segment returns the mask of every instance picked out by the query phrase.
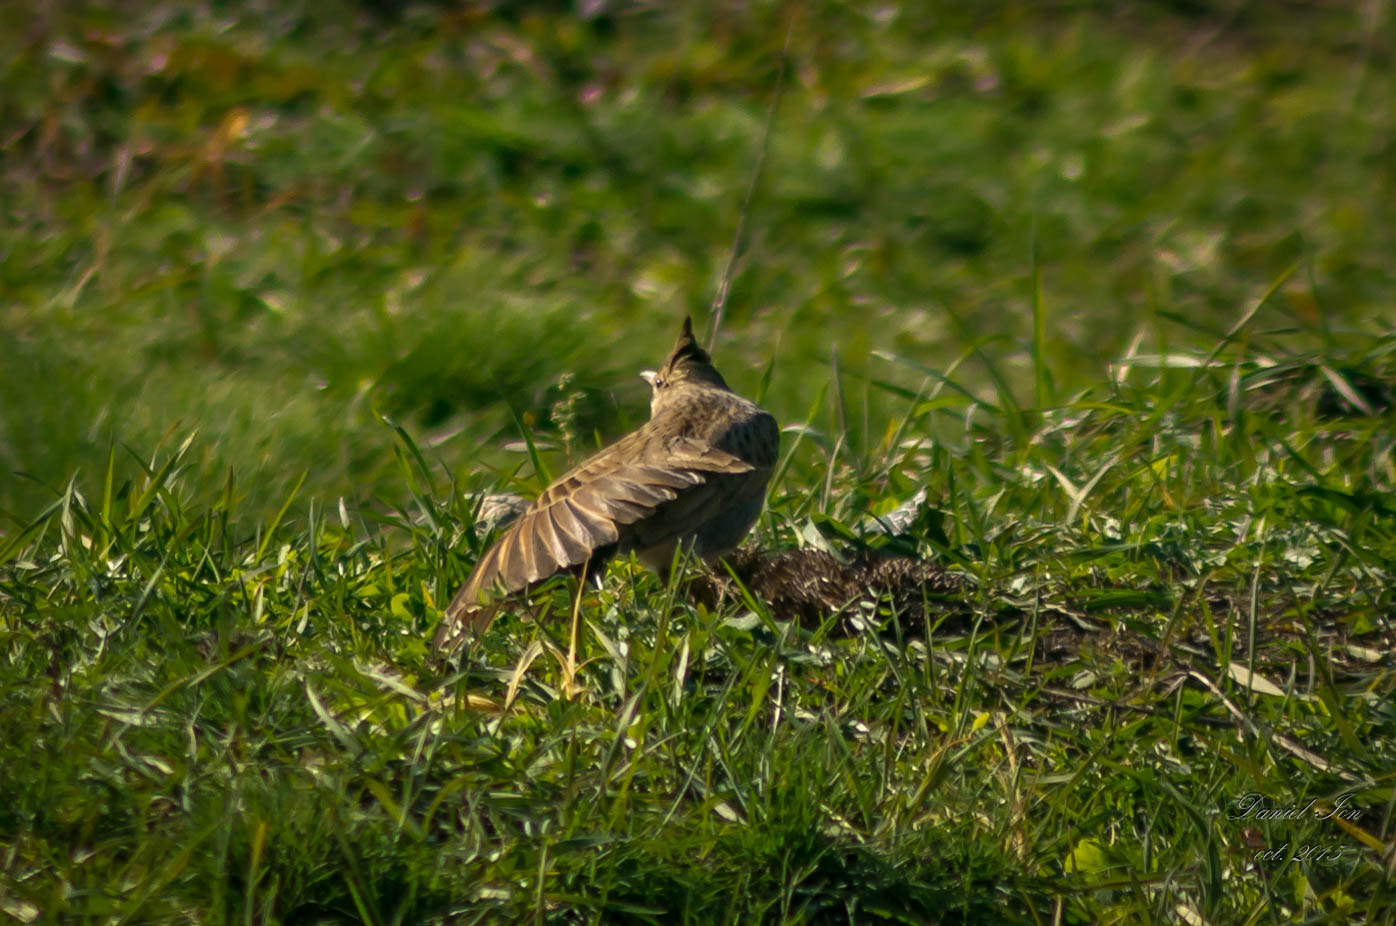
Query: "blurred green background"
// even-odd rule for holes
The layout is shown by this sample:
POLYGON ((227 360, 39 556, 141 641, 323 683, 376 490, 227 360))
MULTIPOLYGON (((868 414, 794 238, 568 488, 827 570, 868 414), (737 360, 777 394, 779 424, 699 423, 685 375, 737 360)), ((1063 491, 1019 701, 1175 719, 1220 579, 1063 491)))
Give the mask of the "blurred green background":
MULTIPOLYGON (((830 379, 836 345, 851 434, 883 432, 925 375, 981 348, 1031 405, 1034 274, 1039 272, 1051 396, 1105 381, 1109 362, 1127 350, 1211 344, 1293 266, 1259 320, 1304 344, 1391 326, 1395 296, 1393 24, 1390 3, 753 3, 577 4, 209 3, 5 4, 0 10, 0 494, 7 532, 48 504, 71 476, 92 492, 113 446, 124 469, 196 431, 192 473, 210 488, 234 473, 247 511, 275 507, 304 472, 307 494, 357 504, 405 496, 384 416, 406 427, 439 466, 465 483, 518 465, 516 414, 546 441, 567 398, 585 442, 608 438, 646 415, 646 389, 634 373, 661 360, 685 311, 704 326, 755 167, 788 36, 787 72, 715 356, 735 388, 753 395, 773 363, 763 402, 785 423, 802 420, 830 379)), ((971 389, 991 389, 984 367, 972 360, 954 374, 971 389)))

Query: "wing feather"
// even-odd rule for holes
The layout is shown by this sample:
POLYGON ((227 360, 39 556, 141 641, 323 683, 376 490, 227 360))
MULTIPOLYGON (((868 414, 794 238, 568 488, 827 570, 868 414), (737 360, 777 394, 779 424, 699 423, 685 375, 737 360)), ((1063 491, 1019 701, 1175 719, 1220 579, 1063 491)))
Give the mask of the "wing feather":
POLYGON ((522 520, 507 532, 498 545, 499 553, 496 560, 497 580, 489 585, 499 584, 506 593, 527 583, 524 573, 524 556, 519 547, 520 529, 524 524, 522 520))
POLYGON ((570 539, 564 531, 560 530, 557 522, 559 506, 555 505, 540 513, 536 519, 535 533, 541 543, 546 549, 551 561, 561 567, 571 564, 579 557, 584 559, 587 552, 586 547, 575 540, 570 539))
POLYGON ((438 640, 457 640, 465 629, 480 631, 490 622, 497 607, 491 604, 498 594, 516 593, 564 569, 580 566, 604 548, 644 549, 696 531, 713 511, 712 506, 738 494, 757 468, 736 455, 697 438, 682 435, 663 437, 642 428, 563 475, 548 487, 481 558, 471 576, 449 604, 438 640))
MULTIPOLYGON (((556 508, 567 512, 586 534, 581 539, 587 555, 604 546, 618 542, 618 532, 615 524, 607 518, 580 508, 573 499, 563 499, 557 504, 556 508)), ((578 559, 573 565, 579 564, 584 560, 578 559)))

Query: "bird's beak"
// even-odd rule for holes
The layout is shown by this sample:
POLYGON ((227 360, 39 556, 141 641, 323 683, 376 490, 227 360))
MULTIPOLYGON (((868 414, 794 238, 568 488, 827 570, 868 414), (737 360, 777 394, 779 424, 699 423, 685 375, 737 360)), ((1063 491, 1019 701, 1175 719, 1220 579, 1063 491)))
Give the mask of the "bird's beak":
POLYGON ((653 389, 655 380, 657 375, 656 371, 650 370, 645 370, 640 372, 640 377, 645 380, 648 385, 653 389))

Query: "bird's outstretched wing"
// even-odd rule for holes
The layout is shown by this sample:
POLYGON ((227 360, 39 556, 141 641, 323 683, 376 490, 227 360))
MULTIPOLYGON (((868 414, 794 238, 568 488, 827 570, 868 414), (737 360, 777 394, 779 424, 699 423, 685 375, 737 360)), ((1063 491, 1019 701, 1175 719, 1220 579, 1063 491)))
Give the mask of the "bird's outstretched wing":
POLYGON ((597 552, 618 546, 650 546, 694 531, 719 497, 733 493, 730 479, 713 478, 751 473, 756 468, 732 454, 687 436, 660 437, 641 429, 597 454, 550 485, 480 560, 471 576, 449 604, 436 640, 437 648, 448 647, 469 632, 484 630, 496 612, 491 603, 502 595, 520 591, 563 570, 587 563, 597 552), (636 524, 645 536, 632 538, 636 524), (662 518, 653 517, 662 508, 662 518))

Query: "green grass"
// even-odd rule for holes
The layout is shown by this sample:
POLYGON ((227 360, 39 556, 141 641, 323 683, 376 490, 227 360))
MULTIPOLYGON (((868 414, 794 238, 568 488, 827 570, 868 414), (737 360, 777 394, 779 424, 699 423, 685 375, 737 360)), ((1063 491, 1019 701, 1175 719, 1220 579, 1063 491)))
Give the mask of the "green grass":
MULTIPOLYGON (((645 389, 634 373, 657 362, 683 311, 705 312, 724 266, 760 139, 789 19, 789 72, 717 352, 731 381, 749 393, 774 359, 768 402, 784 421, 802 415, 828 378, 831 342, 847 375, 915 388, 917 376, 878 358, 886 351, 944 370, 978 342, 1021 396, 1036 386, 1026 358, 1040 357, 1059 397, 1092 385, 1136 338, 1209 347, 1253 298, 1299 261, 1267 312, 1268 326, 1354 326, 1391 309, 1393 80, 1391 25, 1342 10, 1302 14, 1280 29, 1254 9, 1185 18, 1153 5, 1119 21, 1073 5, 1035 16, 1012 5, 893 18, 877 5, 722 13, 713 29, 702 5, 587 20, 526 9, 510 17, 415 10, 386 20, 337 3, 238 15, 157 3, 138 19, 86 2, 33 18, 16 6, 1 29, 0 114, 8 150, 0 169, 7 219, 0 248, 6 374, 0 381, 0 468, 39 480, 0 482, 0 509, 31 518, 77 469, 90 491, 115 440, 146 456, 168 433, 199 429, 197 473, 212 492, 233 468, 249 496, 246 512, 267 515, 302 472, 316 498, 403 498, 378 414, 412 425, 456 477, 518 462, 495 447, 515 437, 510 408, 546 424, 565 374, 582 393, 580 433, 614 434, 641 412, 645 389), (1034 306, 1049 320, 1035 338, 1034 306)), ((902 412, 876 391, 849 409, 850 441, 902 412)), ((960 372, 970 390, 990 398, 996 384, 977 363, 960 372)))
POLYGON ((535 5, 495 13, 325 5, 264 13, 82 5, 2 22, 0 228, 0 587, 0 910, 23 921, 1069 922, 1392 922, 1396 746, 1391 575, 1396 568, 1395 361, 1391 11, 1147 4, 1125 17, 1102 5, 928 7, 924 15, 860 6, 611 12, 593 20, 535 5), (478 492, 539 485, 527 456, 506 448, 526 427, 554 470, 645 415, 638 370, 660 360, 685 310, 705 320, 750 177, 787 30, 791 62, 715 358, 730 380, 786 424, 782 467, 755 537, 766 548, 880 546, 929 557, 973 578, 962 606, 877 615, 875 630, 784 624, 757 607, 707 612, 627 562, 583 602, 577 652, 569 657, 570 587, 541 592, 542 620, 502 617, 456 671, 432 667, 425 641, 486 540, 472 522, 478 492), (890 539, 863 525, 925 489, 909 533, 890 539), (1271 808, 1347 808, 1347 817, 1242 818, 1247 794, 1271 808))
MULTIPOLYGON (((239 531, 234 486, 215 503, 189 499, 185 449, 160 454, 155 472, 87 499, 74 488, 5 549, 4 810, 7 909, 69 918, 354 919, 407 922, 459 913, 613 920, 898 919, 962 922, 1171 918, 1182 907, 1218 923, 1260 918, 1383 922, 1393 901, 1388 867, 1394 754, 1389 569, 1396 556, 1396 510, 1389 482, 1390 417, 1315 418, 1316 367, 1277 377, 1256 361, 1224 348, 1216 366, 1149 371, 1036 416, 950 400, 933 386, 911 409, 901 437, 830 464, 829 499, 783 480, 759 535, 771 546, 822 540, 854 515, 858 497, 893 498, 899 485, 930 488, 915 544, 978 577, 964 610, 881 616, 880 632, 853 635, 686 607, 649 575, 621 565, 585 608, 575 674, 566 658, 568 589, 543 599, 552 619, 499 621, 457 673, 441 679, 426 667, 425 639, 470 560, 470 504, 404 444, 401 482, 417 489, 411 504, 370 524, 314 503, 303 518, 239 531), (1353 801, 1355 830, 1322 820, 1232 821, 1249 793, 1281 807, 1353 801), (1256 865, 1255 852, 1315 846, 1334 857, 1256 865), (963 423, 959 439, 928 441, 932 416, 963 423)), ((1365 358, 1389 375, 1391 338, 1368 344, 1365 358)))

